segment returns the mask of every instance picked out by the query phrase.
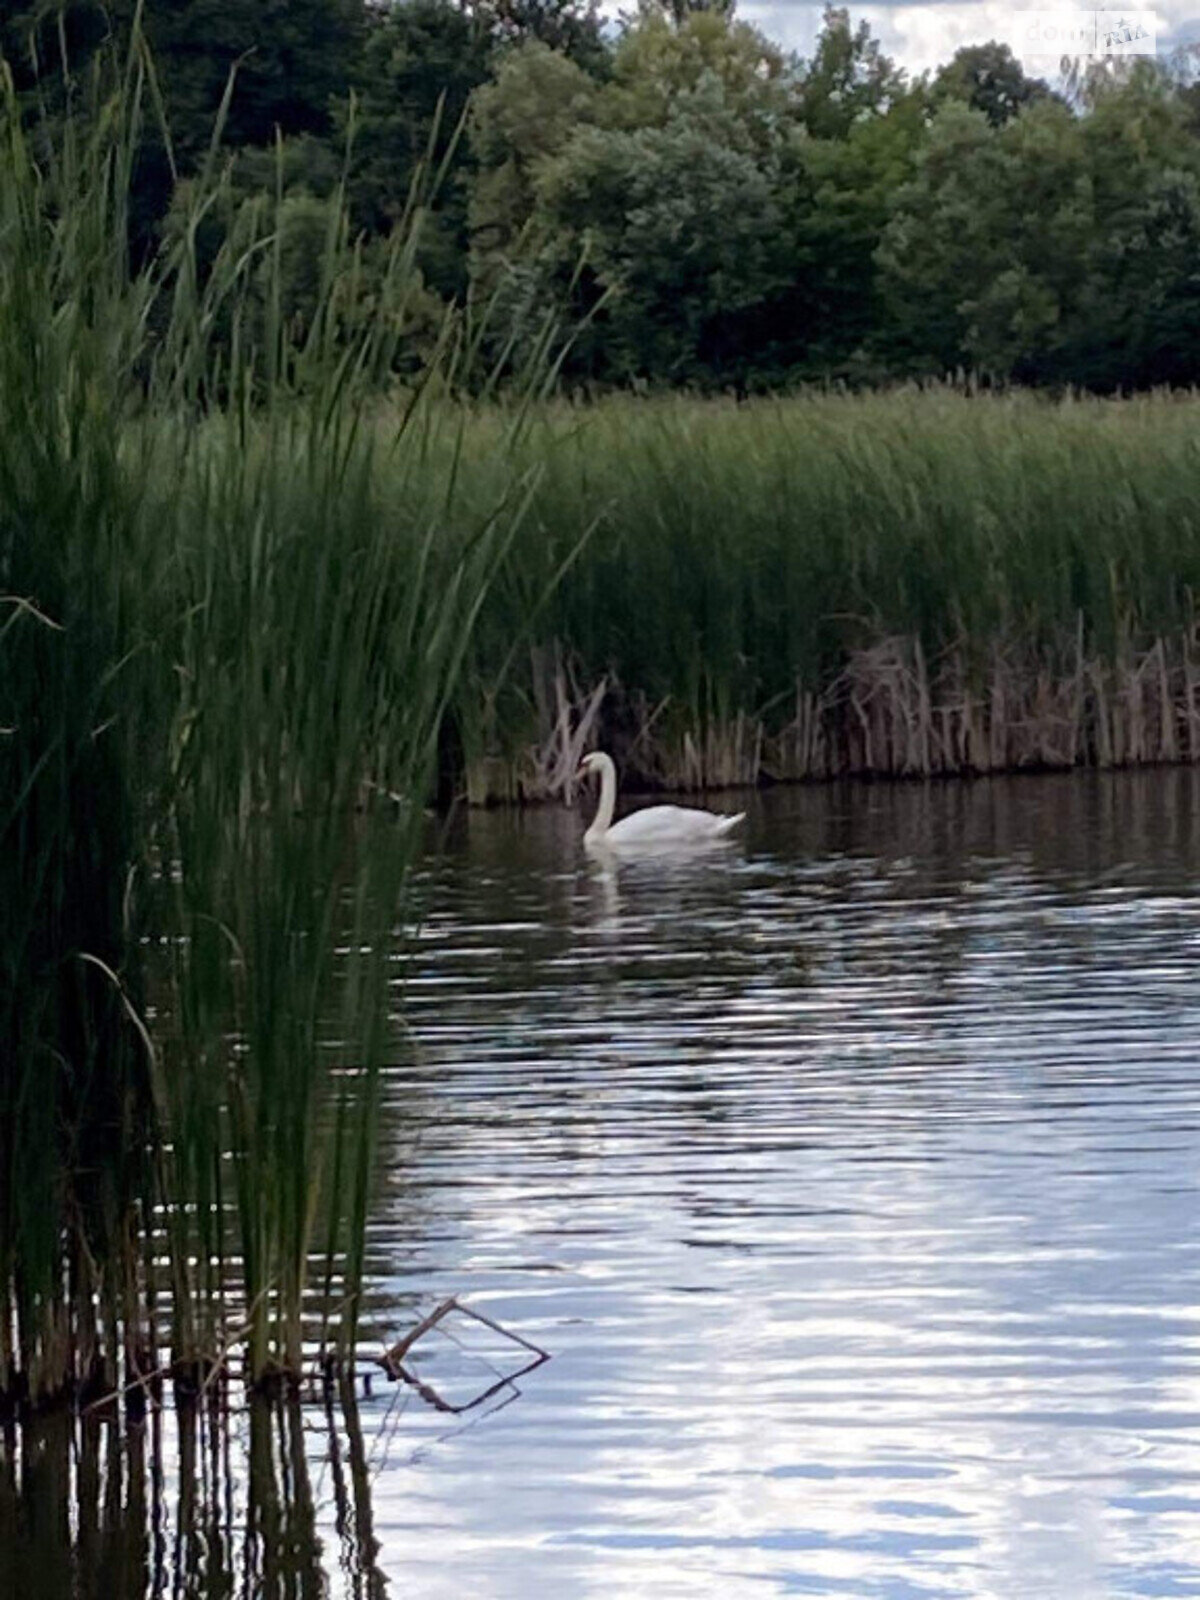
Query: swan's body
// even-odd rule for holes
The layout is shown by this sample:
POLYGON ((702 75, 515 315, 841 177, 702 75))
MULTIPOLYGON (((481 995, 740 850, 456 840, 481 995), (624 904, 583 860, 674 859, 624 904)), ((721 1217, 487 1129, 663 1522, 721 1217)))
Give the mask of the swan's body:
POLYGON ((581 777, 599 772, 601 785, 600 798, 595 818, 583 836, 585 845, 595 847, 659 850, 716 841, 725 837, 744 819, 745 813, 723 815, 696 808, 662 805, 642 809, 613 824, 617 788, 616 771, 611 758, 603 752, 593 752, 583 759, 579 771, 581 777))

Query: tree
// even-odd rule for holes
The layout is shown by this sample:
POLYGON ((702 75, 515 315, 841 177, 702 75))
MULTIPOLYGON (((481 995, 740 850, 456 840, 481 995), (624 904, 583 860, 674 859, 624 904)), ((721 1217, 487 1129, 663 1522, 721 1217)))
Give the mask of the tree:
POLYGON ((876 254, 890 218, 895 197, 914 176, 918 152, 927 134, 925 96, 916 88, 899 96, 883 114, 857 119, 842 139, 796 139, 782 178, 787 234, 794 242, 794 283, 774 313, 773 338, 786 370, 810 376, 852 376, 881 371, 874 346, 885 318, 876 254))
POLYGON ((718 10, 695 10, 675 26, 659 12, 652 12, 626 31, 618 43, 613 65, 613 78, 603 97, 603 118, 608 125, 628 129, 666 125, 680 96, 697 91, 703 79, 720 83, 723 107, 763 149, 771 144, 793 113, 793 61, 758 30, 718 10))
POLYGON ((603 77, 607 71, 610 53, 602 29, 598 0, 470 0, 469 12, 483 28, 493 46, 518 45, 534 40, 564 55, 593 75, 603 77))
POLYGON ((679 96, 665 124, 628 131, 597 126, 579 131, 539 176, 537 187, 538 210, 550 242, 542 252, 560 288, 582 258, 586 265, 585 286, 592 296, 607 296, 600 313, 602 372, 611 379, 744 384, 755 355, 746 334, 757 310, 787 281, 775 171, 728 107, 720 80, 710 75, 692 92, 679 96))
MULTIPOLYGON (((154 0, 142 12, 142 23, 156 63, 174 144, 186 168, 206 147, 231 73, 236 77, 223 137, 230 147, 269 144, 279 134, 328 134, 332 129, 332 104, 354 77, 365 26, 364 0, 154 0)), ((136 11, 136 0, 112 0, 111 13, 119 32, 126 34, 136 11)))
POLYGON ((877 254, 891 325, 887 341, 893 359, 915 371, 945 372, 961 365, 1027 380, 1055 375, 1061 325, 1081 285, 1085 247, 1092 224, 1091 196, 1079 127, 1066 109, 1051 102, 1037 107, 1000 131, 981 112, 952 101, 938 114, 917 157, 914 178, 900 190, 877 254))
POLYGON ((1141 198, 1096 249, 1089 264, 1092 272, 1080 322, 1090 335, 1082 369, 1088 382, 1102 387, 1200 383, 1200 181, 1194 171, 1169 170, 1156 175, 1141 198))
POLYGON ((639 0, 638 13, 642 20, 664 17, 679 27, 683 27, 689 17, 697 13, 712 12, 731 20, 735 10, 735 0, 639 0))
POLYGON ((540 325, 549 307, 571 322, 603 305, 574 347, 574 367, 598 376, 741 382, 748 368, 753 318, 787 275, 777 196, 782 150, 795 131, 788 59, 757 31, 717 11, 692 11, 676 25, 657 9, 627 28, 617 45, 610 80, 600 85, 563 57, 531 42, 504 56, 474 103, 470 133, 478 170, 471 203, 473 282, 507 320, 503 337, 540 325))
MULTIPOLYGON (((193 241, 201 281, 227 285, 242 279, 249 292, 243 297, 219 293, 213 301, 214 337, 225 344, 234 338, 233 307, 241 319, 236 332, 244 347, 265 349, 275 316, 287 326, 296 345, 311 332, 318 307, 335 307, 342 334, 357 338, 382 316, 398 339, 397 365, 409 372, 428 360, 447 312, 444 303, 426 287, 418 270, 406 276, 404 295, 384 293, 393 243, 386 235, 360 243, 353 252, 344 249, 350 226, 337 187, 321 157, 307 169, 317 180, 311 188, 286 156, 280 165, 290 182, 281 194, 262 169, 270 153, 252 150, 232 164, 197 216, 194 179, 182 180, 162 225, 165 238, 174 245, 187 236, 193 241)), ((294 141, 291 154, 303 152, 305 141, 294 141)))
POLYGON ((892 357, 918 370, 941 370, 963 364, 1023 382, 1068 382, 1095 388, 1198 381, 1200 368, 1200 147, 1188 126, 1188 109, 1167 77, 1151 63, 1137 63, 1117 74, 1091 73, 1082 116, 1053 98, 1036 99, 1001 127, 956 100, 947 101, 934 120, 911 181, 900 192, 877 254, 892 320, 892 357))
POLYGON ((1197 186, 1200 181, 1200 146, 1190 128, 1190 108, 1168 76, 1147 61, 1137 61, 1119 78, 1091 78, 1089 112, 1079 122, 1095 215, 1086 253, 1086 278, 1079 315, 1071 331, 1070 354, 1077 380, 1101 388, 1159 382, 1200 381, 1197 311, 1200 271, 1197 267, 1197 186))
POLYGON ((1029 78, 1007 44, 994 42, 960 48, 951 60, 936 73, 930 96, 934 105, 953 99, 983 113, 992 127, 1002 127, 1029 105, 1051 98, 1052 92, 1043 80, 1029 78))
POLYGON ((866 116, 882 114, 904 91, 904 75, 884 53, 864 20, 852 31, 847 9, 826 5, 823 15, 823 25, 813 60, 801 71, 798 92, 798 109, 801 120, 815 138, 843 138, 857 121, 866 116))
POLYGON ((40 80, 44 83, 58 75, 63 66, 64 47, 68 71, 78 71, 112 32, 109 16, 98 0, 61 0, 55 5, 32 3, 28 0, 0 5, 0 55, 8 64, 19 92, 27 92, 40 80))
POLYGON ((494 290, 498 265, 510 261, 535 211, 537 176, 542 165, 560 153, 573 133, 592 122, 597 114, 599 88, 574 62, 534 40, 504 54, 497 66, 493 81, 476 92, 470 122, 471 151, 478 166, 469 206, 473 280, 485 296, 494 290))
POLYGON ((332 130, 332 105, 355 75, 363 33, 366 0, 151 0, 140 11, 136 0, 49 0, 18 12, 3 35, 4 48, 17 45, 27 87, 32 83, 34 56, 41 67, 39 93, 53 105, 61 90, 60 17, 67 44, 67 72, 79 80, 99 47, 110 43, 119 61, 129 47, 137 16, 150 49, 166 112, 170 149, 153 114, 147 115, 136 157, 131 208, 133 243, 138 254, 149 251, 168 208, 176 176, 188 176, 209 147, 225 93, 232 77, 233 87, 221 135, 228 149, 271 145, 277 134, 327 136, 332 130))
POLYGON ((422 169, 427 184, 441 173, 441 183, 432 195, 420 253, 421 266, 431 284, 446 298, 459 298, 466 290, 469 239, 467 217, 471 160, 463 124, 472 93, 488 80, 493 45, 482 24, 449 0, 406 0, 376 15, 368 29, 357 79, 358 90, 353 112, 348 98, 339 105, 337 119, 343 140, 352 132, 349 195, 353 223, 374 236, 388 233, 405 211, 422 169))

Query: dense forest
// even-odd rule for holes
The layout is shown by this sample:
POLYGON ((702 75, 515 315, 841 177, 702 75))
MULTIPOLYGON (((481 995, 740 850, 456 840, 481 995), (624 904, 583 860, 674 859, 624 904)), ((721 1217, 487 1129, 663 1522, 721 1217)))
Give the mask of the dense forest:
MULTIPOLYGON (((149 0, 141 17, 155 69, 157 115, 146 117, 135 176, 134 248, 144 255, 189 223, 188 186, 219 140, 226 179, 203 219, 200 258, 211 263, 223 244, 275 236, 284 261, 285 312, 302 325, 317 298, 322 245, 334 228, 360 241, 354 297, 365 312, 392 239, 419 219, 420 294, 408 305, 404 362, 420 364, 449 316, 467 321, 490 371, 517 364, 553 319, 574 334, 562 371, 571 388, 675 387, 748 393, 834 379, 859 385, 967 371, 990 381, 1107 391, 1200 380, 1200 90, 1189 57, 1073 66, 1055 88, 1026 74, 1006 45, 965 47, 938 71, 910 80, 845 10, 829 8, 811 60, 789 55, 720 0, 646 0, 618 26, 604 21, 592 0, 149 0)), ((130 0, 19 1, 0 10, 0 43, 31 119, 54 118, 81 86, 105 42, 129 37, 138 7, 130 0)))

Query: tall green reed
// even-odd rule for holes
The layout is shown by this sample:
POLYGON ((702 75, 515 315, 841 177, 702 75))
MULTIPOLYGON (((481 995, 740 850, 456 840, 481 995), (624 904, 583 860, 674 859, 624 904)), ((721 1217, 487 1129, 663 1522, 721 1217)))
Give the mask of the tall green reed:
POLYGON ((141 627, 155 574, 141 569, 144 487, 122 456, 134 366, 151 297, 148 284, 130 275, 124 241, 134 98, 112 105, 105 126, 66 123, 51 166, 36 164, 6 80, 0 188, 0 768, 0 906, 4 907, 0 956, 0 1387, 27 1387, 36 1397, 59 1389, 70 1375, 111 1381, 114 1331, 128 1309, 138 1208, 145 1199, 146 1059, 131 1008, 141 1003, 140 978, 129 954, 128 893, 140 826, 135 774, 146 758, 141 627))
MULTIPOLYGON (((508 579, 492 592, 476 642, 475 678, 484 686, 540 587, 593 523, 595 528, 539 610, 536 627, 545 648, 571 664, 579 706, 602 679, 608 686, 601 731, 643 776, 670 784, 719 781, 720 759, 688 764, 684 748, 759 728, 766 745, 793 732, 806 704, 838 747, 811 770, 898 770, 942 770, 1057 759, 1170 759, 1174 749, 1200 754, 1189 682, 1200 552, 1193 486, 1200 461, 1195 397, 1149 397, 1133 402, 976 395, 936 388, 875 395, 810 395, 745 404, 678 397, 545 407, 521 444, 543 472, 508 579), (866 752, 858 723, 888 699, 905 756, 866 752), (1137 738, 1136 722, 1159 716, 1163 671, 1178 736, 1137 738), (904 695, 914 717, 955 722, 942 753, 940 724, 909 740, 904 695), (1053 709, 1038 702, 1042 679, 1065 701, 1053 709), (1111 738, 1118 702, 1129 737, 1111 738), (982 697, 987 728, 970 724, 982 697), (1147 659, 1162 643, 1165 665, 1147 659)), ((492 747, 511 763, 549 733, 533 669, 526 658, 498 692, 492 747)), ((744 737, 741 782, 781 767, 744 737)), ((476 683, 463 680, 466 720, 482 699, 476 683)), ((471 438, 486 439, 497 421, 487 414, 473 421, 471 438)), ((483 465, 464 490, 490 493, 483 465)))
MULTIPOLYGON (((315 297, 303 319, 286 310, 278 236, 233 237, 202 267, 196 238, 221 186, 217 141, 164 253, 135 270, 127 256, 129 176, 154 78, 138 38, 116 84, 97 71, 82 112, 31 142, 9 90, 0 189, 0 530, 3 900, 0 1095, 0 1390, 38 1400, 79 1384, 112 1385, 123 1345, 126 1377, 144 1374, 167 1339, 177 1373, 195 1385, 238 1344, 253 1382, 297 1374, 313 1339, 330 1360, 353 1355, 387 1024, 390 954, 435 763, 439 726, 482 604, 527 509, 534 469, 493 463, 492 492, 467 504, 458 493, 461 425, 428 401, 431 387, 450 388, 473 349, 449 318, 431 368, 387 428, 379 426, 377 392, 402 350, 416 275, 417 209, 398 237, 364 316, 360 257, 334 204, 315 297), (450 466, 431 476, 431 451, 450 466)), ((495 439, 496 457, 512 456, 511 432, 495 439)))

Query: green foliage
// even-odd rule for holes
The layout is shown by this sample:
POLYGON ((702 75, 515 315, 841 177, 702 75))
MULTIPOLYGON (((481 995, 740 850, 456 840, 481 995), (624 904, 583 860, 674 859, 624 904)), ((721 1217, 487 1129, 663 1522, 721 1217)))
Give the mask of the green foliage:
POLYGON ((477 96, 473 141, 480 165, 472 197, 474 282, 502 291, 496 349, 548 305, 569 321, 588 318, 566 370, 576 379, 755 388, 832 375, 858 382, 971 368, 996 380, 1108 387, 1194 380, 1200 360, 1189 257, 1194 227, 1192 176, 1200 170, 1200 148, 1179 83, 1154 65, 1089 73, 1075 93, 1084 115, 1024 73, 1003 46, 964 49, 934 80, 908 87, 865 28, 831 7, 811 63, 796 63, 719 8, 680 13, 648 5, 620 39, 607 84, 574 79, 549 56, 507 63, 477 96))
POLYGON ((27 93, 45 85, 48 77, 60 69, 64 57, 76 69, 83 65, 110 36, 112 25, 111 15, 94 0, 58 0, 50 5, 36 0, 16 0, 0 10, 0 53, 9 64, 16 91, 27 93))
POLYGON ((340 133, 352 150, 348 197, 354 225, 374 235, 386 235, 405 215, 415 186, 451 165, 433 197, 433 209, 424 226, 419 260, 434 290, 446 299, 463 297, 467 287, 467 219, 469 170, 460 133, 472 93, 486 82, 494 43, 484 22, 444 0, 409 0, 382 10, 369 27, 355 102, 344 101, 339 110, 340 133))
MULTIPOLYGON (((917 159, 914 179, 899 192, 878 253, 898 339, 917 369, 947 370, 960 361, 994 372, 1008 372, 1037 355, 1057 317, 1057 301, 1034 286, 1045 266, 1056 260, 1047 254, 1048 235, 1072 226, 1080 173, 1078 129, 1066 111, 1050 107, 1041 112, 1047 138, 1027 137, 1025 118, 997 137, 982 113, 952 102, 939 114, 917 159), (1030 204, 1016 184, 1026 175, 1047 204, 1030 204)), ((1077 225, 1086 227, 1086 208, 1077 225)))
POLYGON ((734 0, 639 0, 638 15, 644 19, 664 18, 673 22, 678 27, 683 27, 690 18, 700 13, 709 12, 731 18, 735 9, 734 0))
POLYGON ((1078 326, 1069 368, 1100 389, 1155 384, 1193 384, 1196 378, 1195 353, 1200 347, 1200 184, 1196 170, 1167 170, 1148 178, 1146 192, 1123 209, 1119 226, 1106 231, 1089 251, 1091 274, 1080 298, 1078 326))
POLYGON ((1029 107, 1051 97, 1051 92, 1043 80, 1028 77, 1008 45, 992 41, 982 45, 961 47, 949 63, 939 69, 933 80, 930 98, 935 105, 950 100, 957 100, 982 113, 993 127, 1002 127, 1029 107))
POLYGON ((1195 181, 1200 169, 1200 149, 1186 132, 1183 109, 1161 76, 1148 68, 1098 92, 1092 112, 1081 120, 1056 101, 1043 100, 998 130, 982 114, 951 101, 939 112, 917 157, 915 177, 898 192, 878 253, 896 353, 916 370, 945 370, 960 364, 1017 380, 1079 382, 1100 388, 1184 380, 1196 363, 1194 283, 1187 263, 1195 230, 1195 181))
MULTIPOLYGON (((265 10, 260 0, 153 0, 142 13, 142 26, 155 61, 175 147, 185 165, 204 152, 231 73, 236 72, 236 90, 230 101, 224 133, 230 145, 270 145, 278 132, 286 136, 302 133, 323 134, 331 129, 331 103, 353 77, 366 16, 361 0, 285 0, 265 10)), ((123 35, 132 27, 137 7, 133 0, 119 0, 111 12, 123 35)))
MULTIPOLYGON (((57 1391, 72 1349, 71 1297, 99 1296, 105 1317, 115 1317, 127 1269, 132 1211, 145 1190, 146 1062, 117 982, 131 944, 124 906, 140 820, 132 782, 147 762, 145 644, 137 618, 159 598, 152 576, 139 572, 139 530, 146 503, 138 450, 122 448, 121 433, 149 296, 144 283, 129 281, 123 234, 128 167, 112 157, 128 150, 129 120, 108 136, 66 140, 54 172, 38 172, 22 132, 9 81, 0 127, 0 571, 0 946, 0 1386, 8 1388, 17 1372, 34 1395, 57 1391)), ((98 1352, 85 1327, 78 1336, 77 1360, 87 1376, 98 1352)), ((137 969, 127 973, 125 994, 141 999, 137 969)))
POLYGON ((862 118, 882 114, 903 90, 903 77, 870 34, 866 21, 852 29, 848 10, 826 4, 823 16, 823 26, 815 55, 802 76, 799 92, 799 115, 810 132, 818 138, 843 138, 862 118))
POLYGON ((631 131, 650 126, 665 126, 679 97, 695 94, 705 83, 718 82, 723 103, 757 144, 769 143, 790 107, 790 64, 782 51, 751 25, 736 21, 720 9, 691 10, 675 27, 655 12, 622 36, 614 56, 612 82, 604 97, 606 124, 631 131))
POLYGON ((781 264, 777 168, 787 136, 784 59, 754 30, 711 11, 696 11, 674 25, 655 13, 627 32, 616 51, 611 81, 598 87, 562 58, 531 44, 508 58, 475 101, 472 140, 480 167, 472 204, 474 278, 489 291, 500 287, 508 332, 549 303, 568 321, 602 307, 576 344, 570 370, 608 378, 739 380, 745 367, 746 314, 757 309, 786 270, 781 264))
POLYGON ((790 285, 770 309, 769 330, 775 335, 777 354, 772 368, 783 376, 883 377, 886 370, 877 353, 889 320, 880 287, 877 252, 892 213, 894 197, 912 177, 926 131, 924 99, 912 91, 896 99, 885 112, 857 120, 843 139, 804 139, 793 141, 782 174, 782 189, 790 207, 783 230, 792 243, 790 285))
POLYGON ((605 356, 616 376, 687 381, 699 375, 737 375, 740 315, 763 300, 780 280, 779 216, 769 172, 739 137, 740 123, 726 115, 720 79, 710 78, 694 94, 679 98, 666 125, 627 132, 594 129, 575 137, 559 160, 545 169, 538 190, 540 212, 554 232, 561 282, 577 254, 584 251, 595 290, 608 296, 602 312, 605 356), (711 225, 714 214, 725 219, 720 230, 711 225))
MULTIPOLYGON (((157 111, 139 127, 128 221, 136 261, 176 242, 182 192, 206 163, 213 118, 229 88, 220 139, 233 158, 228 203, 211 206, 199 224, 202 274, 225 235, 245 237, 251 213, 270 229, 282 198, 296 304, 324 218, 360 243, 362 280, 387 259, 393 230, 415 227, 428 326, 440 302, 461 316, 486 371, 517 372, 553 317, 576 334, 562 373, 569 383, 775 390, 808 380, 866 383, 972 369, 991 381, 1109 388, 1196 382, 1200 369, 1191 268, 1200 144, 1194 76, 1186 58, 1065 63, 1059 91, 1027 75, 1006 45, 966 46, 936 72, 909 84, 863 23, 828 5, 811 60, 792 57, 720 0, 645 0, 607 32, 592 0, 291 0, 274 8, 199 0, 155 0, 148 22, 172 142, 163 139, 157 111)), ((63 113, 65 58, 77 101, 89 58, 110 29, 127 36, 136 0, 101 9, 90 0, 16 7, 0 37, 15 61, 27 116, 63 113)))
MULTIPOLYGON (((169 151, 150 116, 141 130, 128 226, 140 258, 174 240, 187 186, 206 157, 209 127, 235 64, 222 138, 236 154, 224 200, 199 221, 202 275, 224 239, 255 237, 282 217, 288 303, 301 312, 315 289, 315 243, 325 225, 361 235, 360 305, 375 303, 368 281, 387 258, 392 230, 416 224, 427 331, 441 302, 461 307, 487 360, 516 371, 551 317, 578 331, 563 373, 571 381, 772 389, 808 379, 867 381, 972 368, 994 380, 1109 387, 1194 381, 1200 361, 1190 265, 1200 147, 1190 74, 1172 62, 1075 64, 1059 97, 996 43, 965 48, 933 76, 909 86, 864 25, 828 6, 812 60, 794 60, 722 4, 642 4, 610 44, 589 0, 410 0, 376 9, 352 0, 301 0, 282 8, 261 40, 261 9, 240 5, 212 15, 201 0, 152 7, 158 76, 175 135, 169 151)), ((95 8, 74 0, 37 25, 28 10, 9 19, 5 45, 26 60, 85 62, 101 36, 95 8)), ((63 96, 45 76, 37 93, 51 110, 63 96)), ((111 13, 116 30, 128 29, 133 0, 111 13)))
POLYGON ((470 129, 471 148, 479 167, 470 205, 473 278, 487 290, 496 282, 497 267, 508 263, 531 220, 535 204, 535 182, 542 165, 561 151, 574 133, 590 124, 596 113, 597 87, 577 65, 534 40, 506 54, 499 64, 493 81, 474 96, 470 129))
POLYGON ((469 0, 468 12, 482 26, 491 42, 499 48, 535 41, 565 56, 592 74, 603 76, 607 68, 609 51, 602 33, 600 12, 597 0, 469 0))

